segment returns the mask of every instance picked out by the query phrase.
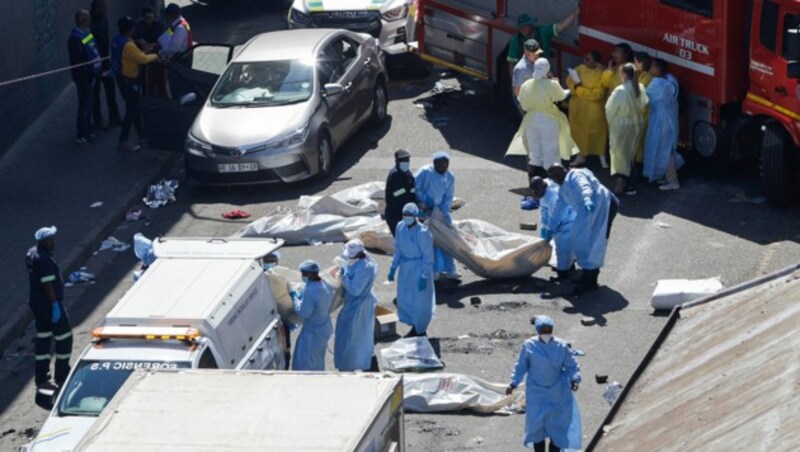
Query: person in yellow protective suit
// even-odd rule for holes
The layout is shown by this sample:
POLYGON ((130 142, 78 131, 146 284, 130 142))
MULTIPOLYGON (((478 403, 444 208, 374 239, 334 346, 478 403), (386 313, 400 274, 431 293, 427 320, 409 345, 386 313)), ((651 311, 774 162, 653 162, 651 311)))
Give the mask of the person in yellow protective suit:
MULTIPOLYGON (((650 69, 652 65, 652 60, 648 53, 644 52, 636 52, 634 56, 634 64, 637 76, 639 82, 646 90, 653 78, 650 69)), ((648 126, 649 112, 649 106, 644 109, 643 122, 643 132, 637 147, 635 159, 635 164, 636 170, 633 172, 637 175, 641 175, 641 169, 644 159, 644 136, 648 126)))
POLYGON ((605 105, 606 117, 609 125, 610 139, 611 175, 617 177, 614 193, 634 195, 636 191, 633 179, 631 175, 631 167, 635 158, 636 149, 643 131, 643 113, 648 100, 643 88, 636 79, 635 68, 633 64, 628 63, 623 66, 621 73, 623 84, 617 87, 610 95, 605 105))
POLYGON ((573 162, 574 167, 585 164, 587 156, 593 155, 598 156, 604 169, 608 166, 605 157, 608 134, 608 126, 605 116, 604 103, 606 91, 602 84, 603 70, 599 63, 601 57, 598 51, 591 51, 584 58, 584 63, 574 68, 575 77, 571 74, 567 79, 567 85, 572 94, 569 103, 569 120, 572 137, 579 149, 580 153, 573 162))
POLYGON ((603 86, 611 93, 614 89, 622 84, 621 72, 623 65, 634 62, 634 54, 632 48, 626 43, 620 43, 614 46, 612 53, 612 58, 608 64, 608 69, 604 72, 602 80, 603 86))
POLYGON ((526 113, 518 131, 510 144, 506 155, 529 155, 529 177, 546 175, 545 168, 562 161, 568 162, 579 151, 571 135, 569 122, 565 114, 557 108, 556 103, 565 100, 570 93, 560 85, 559 80, 551 78, 550 65, 546 58, 540 58, 535 61, 533 78, 523 83, 518 98, 521 107, 526 113))

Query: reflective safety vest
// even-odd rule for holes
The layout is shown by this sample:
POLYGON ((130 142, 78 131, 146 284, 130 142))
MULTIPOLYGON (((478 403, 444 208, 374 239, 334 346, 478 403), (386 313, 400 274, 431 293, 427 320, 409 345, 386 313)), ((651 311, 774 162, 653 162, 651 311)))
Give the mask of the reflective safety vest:
POLYGON ((175 26, 171 25, 167 30, 167 32, 170 36, 174 35, 175 29, 178 27, 182 26, 186 29, 188 38, 187 46, 186 50, 191 47, 194 43, 193 34, 190 25, 187 20, 181 17, 177 25, 175 26))
POLYGON ((87 61, 92 61, 96 62, 92 66, 93 70, 98 74, 101 70, 101 63, 100 59, 101 57, 98 48, 97 48, 95 39, 92 33, 88 32, 76 27, 72 31, 72 35, 80 39, 86 53, 87 61))

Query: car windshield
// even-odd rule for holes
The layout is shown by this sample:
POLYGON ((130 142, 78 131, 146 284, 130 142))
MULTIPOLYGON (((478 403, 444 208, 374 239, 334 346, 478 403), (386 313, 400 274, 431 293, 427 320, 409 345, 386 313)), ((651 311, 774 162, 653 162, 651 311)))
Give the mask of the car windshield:
POLYGON ((102 361, 86 360, 80 362, 65 387, 58 408, 60 416, 98 416, 134 370, 140 369, 165 370, 183 368, 189 368, 191 363, 187 361, 170 362, 150 361, 102 361))
POLYGON ((261 62, 252 62, 232 63, 222 76, 211 94, 211 104, 218 107, 235 106, 273 106, 301 102, 310 98, 313 90, 313 62, 299 59, 261 62))

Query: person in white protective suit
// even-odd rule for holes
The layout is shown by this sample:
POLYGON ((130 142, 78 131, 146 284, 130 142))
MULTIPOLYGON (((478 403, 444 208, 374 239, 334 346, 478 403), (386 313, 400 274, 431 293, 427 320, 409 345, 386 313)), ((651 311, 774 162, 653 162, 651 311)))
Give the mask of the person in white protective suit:
POLYGON ((576 215, 572 225, 570 242, 578 264, 583 269, 573 294, 595 290, 599 287, 597 282, 600 270, 603 265, 612 224, 617 212, 619 201, 593 174, 590 170, 583 168, 573 168, 567 171, 562 165, 553 165, 548 169, 549 176, 559 187, 559 197, 575 211, 576 215))
POLYGON ((521 383, 524 377, 526 381, 525 395, 526 399, 525 434, 523 443, 525 447, 532 448, 537 452, 545 452, 546 440, 549 439, 549 452, 557 452, 563 449, 581 449, 582 438, 580 413, 573 392, 577 391, 581 380, 579 366, 568 344, 560 338, 553 336, 554 323, 552 319, 546 316, 535 316, 535 328, 538 335, 525 341, 519 354, 506 394, 510 395, 521 383))
MULTIPOLYGON (((420 168, 415 176, 415 189, 417 202, 426 216, 430 215, 434 209, 440 209, 448 225, 452 224, 451 212, 454 196, 455 179, 452 173, 448 171, 450 158, 449 154, 444 151, 439 151, 433 154, 433 163, 420 168)), ((442 249, 434 246, 434 271, 436 280, 450 279, 455 280, 460 280, 461 276, 457 273, 454 259, 442 249)))
POLYGON ((299 267, 304 285, 303 292, 292 294, 294 312, 303 320, 303 325, 296 344, 292 365, 292 370, 307 371, 325 371, 325 356, 329 339, 333 332, 333 328, 330 316, 330 309, 333 297, 333 289, 319 277, 320 267, 318 263, 312 260, 306 260, 299 267))
POLYGON ((435 310, 435 293, 432 280, 434 260, 433 254, 433 240, 432 235, 428 228, 417 220, 419 210, 415 203, 409 203, 404 206, 402 211, 403 217, 396 227, 395 249, 394 256, 388 276, 388 281, 394 281, 398 269, 400 273, 397 285, 397 299, 398 315, 401 322, 412 326, 411 330, 406 337, 425 336, 435 310))
POLYGON ((334 358, 335 368, 340 371, 369 370, 378 371, 374 350, 374 329, 376 298, 372 288, 377 272, 377 263, 366 254, 362 240, 354 239, 345 244, 342 256, 347 262, 340 270, 341 285, 344 291, 344 303, 338 316, 335 329, 334 358))
POLYGON ((550 277, 550 281, 559 283, 568 281, 574 269, 575 257, 571 241, 571 235, 572 225, 576 216, 575 211, 564 200, 559 197, 559 186, 550 180, 537 177, 531 179, 530 185, 533 195, 540 203, 541 238, 546 241, 555 240, 557 263, 556 267, 557 277, 550 277))

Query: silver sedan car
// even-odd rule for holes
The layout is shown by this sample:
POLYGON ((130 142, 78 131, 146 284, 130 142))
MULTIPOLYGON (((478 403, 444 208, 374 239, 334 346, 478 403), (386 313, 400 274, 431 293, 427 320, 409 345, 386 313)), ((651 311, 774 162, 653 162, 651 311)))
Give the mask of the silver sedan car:
POLYGON ((336 150, 365 123, 380 124, 387 116, 387 75, 382 54, 375 39, 367 35, 343 30, 307 29, 264 33, 253 38, 243 46, 227 65, 222 66, 221 59, 233 55, 232 47, 212 44, 199 44, 171 63, 168 70, 170 95, 168 99, 149 94, 143 101, 143 113, 150 147, 173 148, 178 144, 176 134, 182 131, 188 177, 202 183, 225 185, 296 181, 329 174, 336 150), (194 110, 196 116, 189 127, 185 116, 194 110), (214 88, 207 88, 212 75, 214 88))

